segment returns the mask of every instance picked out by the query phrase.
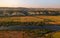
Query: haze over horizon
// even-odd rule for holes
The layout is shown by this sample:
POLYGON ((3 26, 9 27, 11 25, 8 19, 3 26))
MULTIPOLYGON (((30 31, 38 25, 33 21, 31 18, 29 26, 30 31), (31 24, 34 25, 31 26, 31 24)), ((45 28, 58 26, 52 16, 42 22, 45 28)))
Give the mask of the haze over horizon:
POLYGON ((0 7, 21 7, 34 8, 60 8, 60 0, 0 0, 0 7))

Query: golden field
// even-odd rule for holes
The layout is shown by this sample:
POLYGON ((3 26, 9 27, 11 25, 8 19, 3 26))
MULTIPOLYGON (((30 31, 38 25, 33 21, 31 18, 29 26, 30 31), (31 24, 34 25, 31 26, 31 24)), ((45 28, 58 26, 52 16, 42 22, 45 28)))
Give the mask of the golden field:
POLYGON ((45 22, 51 24, 60 24, 60 16, 20 16, 16 17, 0 17, 0 22, 12 22, 10 21, 15 22, 45 22))

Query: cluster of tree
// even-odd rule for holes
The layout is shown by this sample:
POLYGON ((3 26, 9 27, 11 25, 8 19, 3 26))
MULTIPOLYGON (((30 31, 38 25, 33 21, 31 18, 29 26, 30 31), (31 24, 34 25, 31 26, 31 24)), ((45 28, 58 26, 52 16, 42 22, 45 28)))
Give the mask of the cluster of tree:
POLYGON ((26 26, 37 26, 44 25, 44 23, 40 22, 0 22, 0 25, 6 26, 7 24, 7 26, 11 25, 15 25, 26 26))

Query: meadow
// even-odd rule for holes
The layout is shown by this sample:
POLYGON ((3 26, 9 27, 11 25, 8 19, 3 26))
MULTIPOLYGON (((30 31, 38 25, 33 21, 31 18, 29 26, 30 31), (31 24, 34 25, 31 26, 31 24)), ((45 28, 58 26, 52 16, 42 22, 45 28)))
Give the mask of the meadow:
POLYGON ((0 17, 0 22, 45 22, 47 24, 60 24, 60 16, 20 16, 16 17, 12 16, 14 17, 0 17))

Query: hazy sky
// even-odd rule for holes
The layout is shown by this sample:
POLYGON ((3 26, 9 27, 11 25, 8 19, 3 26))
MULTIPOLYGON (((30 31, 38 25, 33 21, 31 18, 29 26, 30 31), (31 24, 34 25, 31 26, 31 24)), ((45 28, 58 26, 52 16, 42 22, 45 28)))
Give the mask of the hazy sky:
POLYGON ((30 7, 43 8, 60 8, 60 0, 0 0, 0 7, 30 7))

